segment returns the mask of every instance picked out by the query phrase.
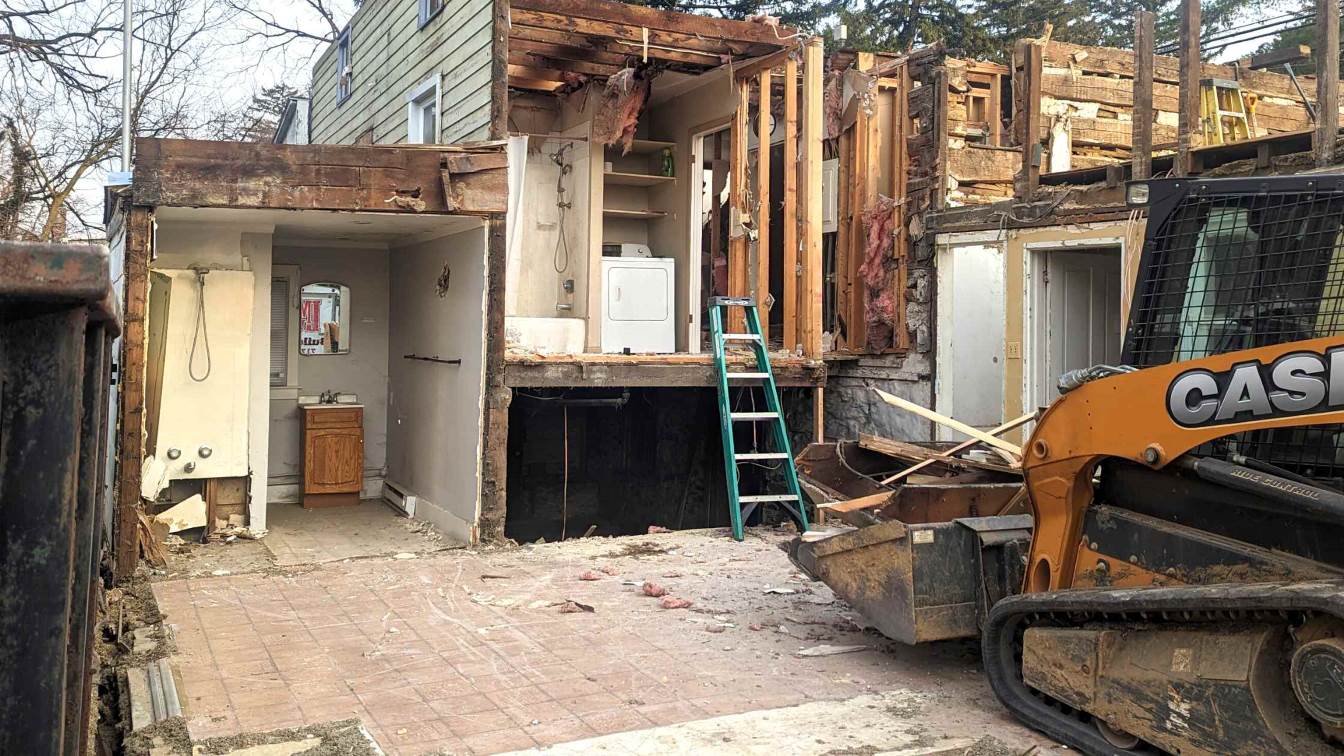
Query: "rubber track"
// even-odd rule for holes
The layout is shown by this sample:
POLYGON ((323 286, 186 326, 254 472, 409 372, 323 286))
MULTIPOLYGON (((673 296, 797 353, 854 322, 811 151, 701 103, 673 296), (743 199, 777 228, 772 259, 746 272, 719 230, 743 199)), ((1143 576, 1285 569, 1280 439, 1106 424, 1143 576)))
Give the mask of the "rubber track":
POLYGON ((993 691, 1001 702, 1023 723, 1077 750, 1095 756, 1152 754, 1151 750, 1124 750, 1110 745, 1091 725, 1072 718, 1038 698, 1023 682, 1017 652, 1023 630, 1038 620, 1077 626, 1087 621, 1114 620, 1145 623, 1207 621, 1242 618, 1250 614, 1325 614, 1344 620, 1344 580, 1291 583, 1241 584, 1132 589, 1085 589, 1017 595, 1003 599, 992 608, 982 635, 983 663, 993 691))

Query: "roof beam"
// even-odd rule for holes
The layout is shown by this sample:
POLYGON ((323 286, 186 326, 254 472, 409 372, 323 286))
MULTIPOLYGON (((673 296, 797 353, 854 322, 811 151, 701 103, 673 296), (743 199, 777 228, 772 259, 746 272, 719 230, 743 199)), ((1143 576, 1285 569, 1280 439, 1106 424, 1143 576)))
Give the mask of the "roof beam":
POLYGON ((779 44, 767 45, 709 36, 692 35, 608 21, 597 20, 514 6, 511 10, 511 37, 536 38, 525 27, 561 31, 582 36, 605 38, 643 46, 646 30, 651 54, 656 50, 698 54, 703 58, 692 62, 717 65, 722 62, 717 56, 728 55, 739 57, 767 54, 779 48, 779 44))
POLYGON ((594 20, 717 40, 748 42, 777 46, 788 44, 795 35, 794 30, 784 27, 777 28, 761 23, 704 17, 692 14, 660 10, 608 0, 513 0, 510 5, 511 9, 546 11, 568 17, 594 20))

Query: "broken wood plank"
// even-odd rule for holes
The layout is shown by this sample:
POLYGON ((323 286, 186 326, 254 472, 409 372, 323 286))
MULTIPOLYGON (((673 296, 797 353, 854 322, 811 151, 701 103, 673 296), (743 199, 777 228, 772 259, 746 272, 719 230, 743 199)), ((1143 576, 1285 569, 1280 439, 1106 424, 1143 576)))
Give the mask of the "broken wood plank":
MULTIPOLYGON (((938 462, 944 462, 954 460, 953 455, 982 443, 979 439, 973 438, 944 451, 929 459, 920 462, 879 481, 883 485, 888 485, 938 462)), ((1032 412, 988 431, 990 435, 996 436, 1021 426, 1035 418, 1037 413, 1032 412)), ((957 460, 964 462, 968 460, 957 460)))
POLYGON ((1020 447, 993 436, 983 431, 919 405, 876 388, 872 388, 883 401, 893 406, 906 410, 926 419, 978 440, 990 446, 1009 453, 1020 459, 1022 454, 1020 447))
POLYGON ((879 493, 839 502, 829 502, 818 505, 818 509, 833 513, 845 513, 879 507, 885 504, 895 495, 895 491, 885 491, 879 493))
MULTIPOLYGON (((1011 464, 1003 464, 953 457, 950 453, 912 443, 903 442, 874 435, 860 433, 859 447, 878 452, 887 456, 916 463, 925 467, 936 463, 953 471, 981 470, 1001 473, 1020 474, 1020 468, 1011 464)), ((892 476, 892 479, 899 479, 917 471, 913 470, 906 470, 892 476)), ((979 444, 978 440, 972 439, 972 444, 979 444)))

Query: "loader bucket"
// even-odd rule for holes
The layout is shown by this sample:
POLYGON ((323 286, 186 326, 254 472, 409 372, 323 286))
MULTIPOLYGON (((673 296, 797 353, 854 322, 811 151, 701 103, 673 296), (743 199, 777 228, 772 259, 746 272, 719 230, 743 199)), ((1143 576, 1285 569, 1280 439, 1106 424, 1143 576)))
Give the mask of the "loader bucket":
MULTIPOLYGON (((1022 557, 1030 546, 1031 516, 1024 514, 1000 514, 1021 489, 1021 481, 965 477, 910 483, 891 490, 891 498, 880 507, 844 514, 844 524, 803 534, 789 543, 789 557, 803 572, 823 582, 887 637, 909 644, 978 636, 981 622, 997 599, 1019 590, 1022 578, 1022 557)), ((798 458, 805 489, 812 497, 833 501, 872 495, 883 488, 866 476, 864 468, 878 463, 851 448, 829 444, 808 446, 798 458)))

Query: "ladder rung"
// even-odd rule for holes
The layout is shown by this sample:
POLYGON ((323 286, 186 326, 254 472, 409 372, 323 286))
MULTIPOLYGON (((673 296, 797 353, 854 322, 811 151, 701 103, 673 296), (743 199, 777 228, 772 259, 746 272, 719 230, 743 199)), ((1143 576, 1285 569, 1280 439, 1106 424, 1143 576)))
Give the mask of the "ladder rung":
POLYGON ((761 503, 770 502, 797 501, 798 497, 791 494, 767 494, 761 495, 738 496, 739 503, 761 503))
POLYGON ((737 334, 725 333, 720 337, 725 341, 760 341, 761 337, 756 334, 737 334))
POLYGON ((780 459, 788 459, 788 454, 781 452, 755 452, 751 453, 745 453, 735 454, 735 459, 740 460, 757 460, 780 459))
POLYGON ((775 412, 732 412, 729 417, 735 421, 751 421, 770 420, 778 418, 779 414, 775 412))
POLYGON ((729 372, 724 375, 730 380, 764 380, 769 377, 769 373, 759 372, 729 372))

